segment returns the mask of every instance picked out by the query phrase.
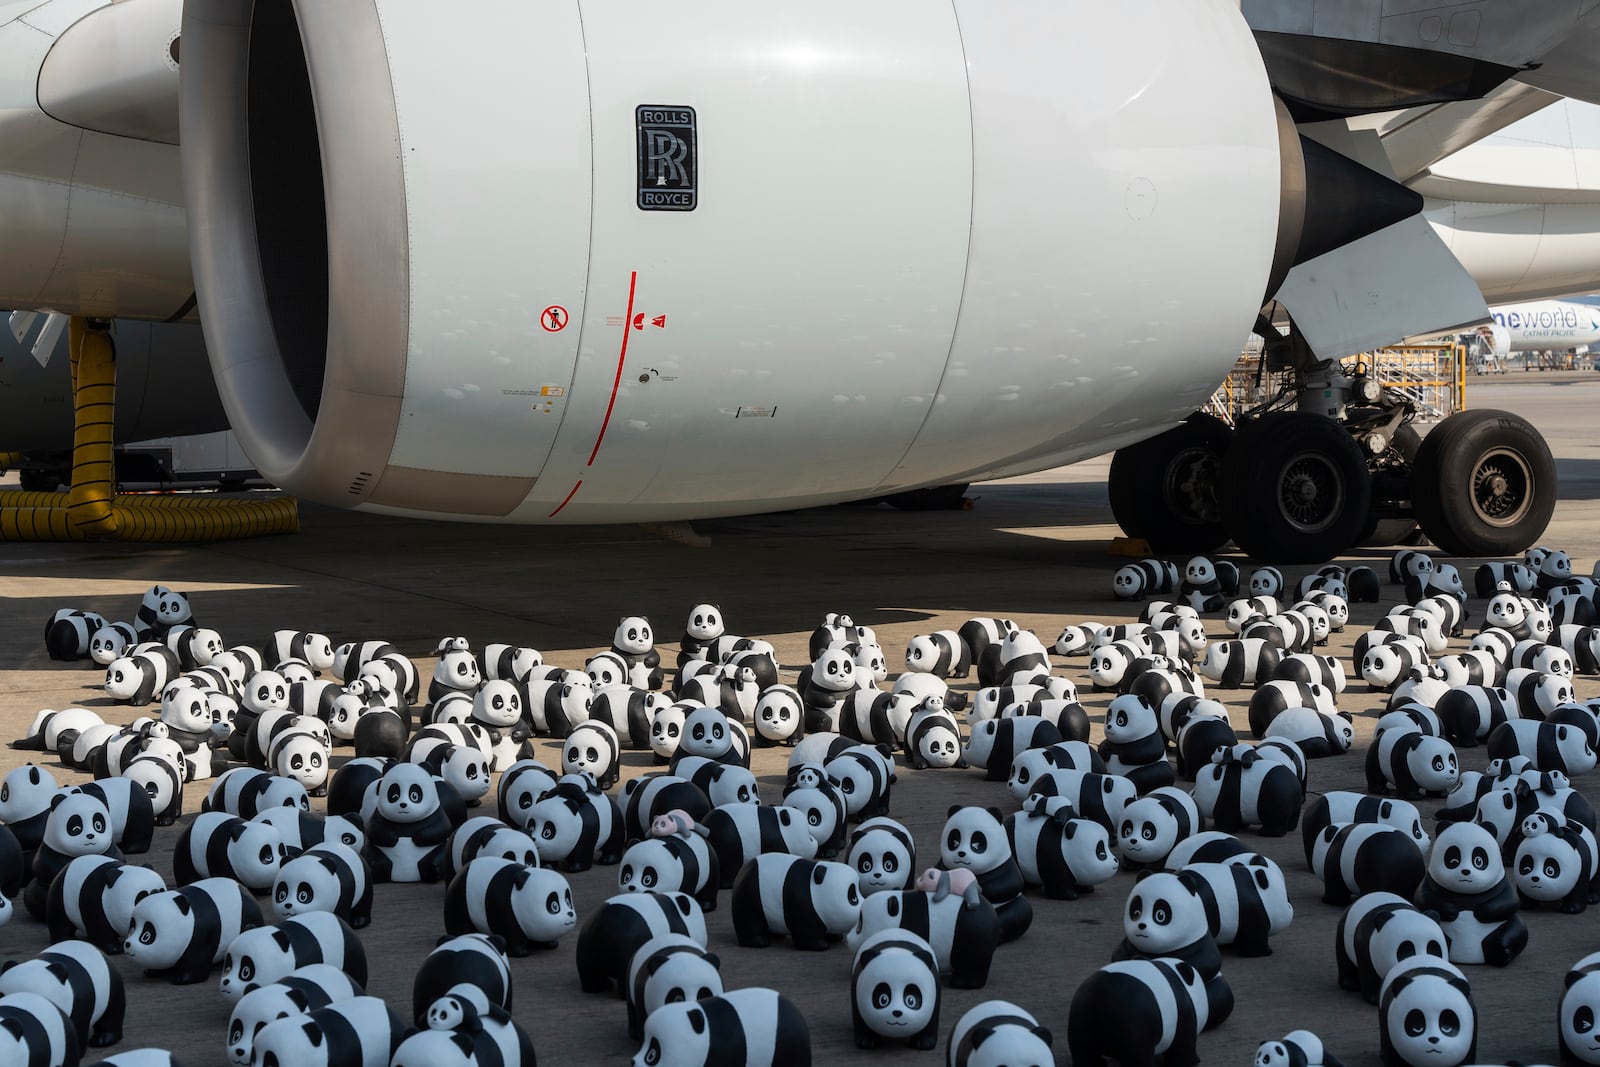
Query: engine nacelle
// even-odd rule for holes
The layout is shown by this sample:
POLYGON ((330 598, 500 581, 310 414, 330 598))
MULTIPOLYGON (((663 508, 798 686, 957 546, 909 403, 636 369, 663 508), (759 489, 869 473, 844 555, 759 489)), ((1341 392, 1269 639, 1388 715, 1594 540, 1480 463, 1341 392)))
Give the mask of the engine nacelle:
POLYGON ((484 0, 448 14, 422 0, 189 0, 184 9, 181 132, 196 290, 220 392, 241 442, 265 477, 306 497, 374 510, 534 522, 663 520, 803 506, 1049 466, 1111 450, 1174 423, 1203 403, 1231 366, 1260 304, 1279 240, 1280 132, 1261 60, 1236 4, 1221 0, 1069 5, 1058 0, 834 0, 782 6, 711 0, 668 10, 605 1, 484 0))

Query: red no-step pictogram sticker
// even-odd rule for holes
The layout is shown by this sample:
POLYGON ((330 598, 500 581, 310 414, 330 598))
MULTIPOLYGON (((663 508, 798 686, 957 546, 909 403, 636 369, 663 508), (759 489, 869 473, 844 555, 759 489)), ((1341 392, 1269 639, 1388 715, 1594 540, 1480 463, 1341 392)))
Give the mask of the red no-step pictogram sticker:
POLYGON ((540 324, 546 332, 559 332, 565 328, 570 320, 569 311, 562 305, 552 305, 545 308, 541 314, 540 324))

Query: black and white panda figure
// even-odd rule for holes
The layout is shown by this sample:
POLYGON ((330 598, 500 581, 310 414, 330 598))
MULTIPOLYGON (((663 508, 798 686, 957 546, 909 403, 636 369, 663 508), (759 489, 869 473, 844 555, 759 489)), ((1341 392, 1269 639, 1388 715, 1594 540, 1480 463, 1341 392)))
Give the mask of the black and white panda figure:
POLYGON ((1178 875, 1201 899, 1213 934, 1220 946, 1231 946, 1243 957, 1257 957, 1271 954, 1269 936, 1286 930, 1292 921, 1293 910, 1282 870, 1268 858, 1259 854, 1241 862, 1193 863, 1179 870, 1178 875))
POLYGON ((1105 762, 1108 773, 1127 777, 1141 794, 1173 784, 1177 775, 1166 757, 1166 742, 1161 732, 1155 706, 1144 696, 1130 693, 1119 696, 1112 701, 1105 712, 1104 739, 1097 750, 1105 762))
POLYGON ((39 921, 45 921, 47 900, 52 881, 75 857, 100 855, 119 861, 123 856, 114 843, 109 812, 97 798, 78 791, 64 791, 56 794, 46 823, 43 838, 32 856, 28 880, 23 892, 23 903, 30 915, 39 921))
POLYGON ((587 675, 576 671, 565 671, 558 677, 532 679, 525 684, 522 696, 525 716, 531 725, 534 734, 564 738, 574 726, 588 719, 594 693, 591 681, 587 675))
POLYGON ((1026 684, 1044 684, 1050 677, 1052 667, 1048 649, 1032 631, 1019 629, 1007 633, 999 644, 990 646, 978 664, 979 686, 1012 686, 1026 684))
POLYGON ((1118 864, 1107 828, 1092 820, 1076 817, 1070 803, 1061 798, 1029 797, 1022 810, 1005 818, 1004 825, 1012 851, 1026 885, 1041 887, 1047 899, 1073 899, 1115 876, 1118 864))
POLYGON ((922 702, 913 713, 908 723, 904 745, 907 762, 914 769, 920 770, 932 768, 964 768, 968 766, 964 754, 960 726, 955 716, 948 711, 942 699, 935 697, 922 702))
MULTIPOLYGON (((277 775, 298 780, 306 789, 310 797, 325 797, 331 764, 331 738, 322 730, 291 728, 274 734, 266 750, 267 764, 277 775)), ((305 716, 291 716, 299 723, 318 721, 305 716)))
POLYGON ((1342 1062, 1326 1050, 1320 1038, 1309 1030, 1295 1030, 1277 1040, 1264 1042, 1258 1046, 1253 1062, 1253 1067, 1343 1067, 1342 1062))
POLYGON ((50 659, 57 661, 75 661, 88 655, 90 645, 95 634, 108 623, 100 614, 72 608, 62 608, 55 611, 45 625, 44 632, 45 646, 50 659))
POLYGON ((313 964, 298 969, 292 974, 277 981, 259 986, 238 999, 231 1012, 227 1034, 227 1059, 230 1067, 249 1067, 255 1035, 269 1023, 278 1019, 301 1015, 336 1002, 364 994, 362 987, 340 969, 329 964, 313 964))
POLYGON ((941 678, 965 679, 972 669, 971 650, 956 630, 941 630, 926 634, 914 636, 908 644, 905 659, 907 670, 930 673, 941 678))
POLYGON ((536 842, 541 863, 559 865, 564 872, 577 873, 589 869, 593 864, 612 865, 621 859, 625 838, 623 814, 615 799, 601 791, 592 778, 584 774, 562 775, 556 787, 543 795, 535 804, 526 825, 536 842))
POLYGON ((1548 644, 1531 638, 1514 646, 1507 670, 1521 668, 1570 679, 1576 671, 1571 656, 1558 645, 1548 644))
POLYGON ((1237 567, 1224 561, 1214 562, 1206 557, 1197 556, 1187 560, 1178 592, 1194 611, 1207 614, 1220 610, 1224 605, 1226 597, 1236 594, 1239 589, 1239 576, 1237 567))
POLYGON ((686 894, 648 891, 639 893, 622 893, 609 898, 586 917, 578 933, 576 963, 582 990, 587 993, 605 993, 615 986, 619 996, 625 996, 629 965, 638 949, 652 939, 668 934, 684 935, 703 947, 708 943, 704 917, 694 899, 686 894))
POLYGON ((1020 629, 1013 620, 995 617, 975 617, 968 620, 958 628, 958 634, 968 649, 969 660, 976 665, 990 646, 1001 644, 1007 635, 1020 629))
POLYGON ((29 751, 46 751, 60 755, 63 750, 63 737, 67 751, 71 751, 72 742, 82 731, 105 726, 104 722, 96 712, 82 707, 71 707, 59 710, 45 708, 36 714, 23 737, 10 743, 11 749, 29 751))
POLYGON ((1403 799, 1413 800, 1428 796, 1444 796, 1454 787, 1459 777, 1459 761, 1454 747, 1441 737, 1427 735, 1414 728, 1401 727, 1378 732, 1367 750, 1365 773, 1369 792, 1379 795, 1390 792, 1403 799))
POLYGON ((365 665, 374 660, 387 655, 397 655, 398 651, 391 643, 381 640, 371 640, 356 642, 347 642, 336 647, 334 651, 334 660, 331 670, 333 675, 341 682, 347 683, 356 679, 365 665))
POLYGON ((496 1064, 500 1067, 533 1067, 536 1061, 531 1038, 502 1007, 489 1004, 476 990, 468 989, 442 996, 428 1008, 423 1027, 407 1030, 389 1060, 388 1067, 483 1067, 487 1064, 496 1064))
POLYGON ((152 977, 166 977, 174 984, 190 984, 207 980, 213 965, 222 961, 230 944, 241 932, 261 926, 261 910, 245 888, 229 878, 211 878, 175 889, 149 894, 136 902, 131 912, 123 948, 130 960, 152 977))
POLYGON ((719 858, 709 842, 709 832, 684 811, 674 810, 660 815, 653 821, 649 835, 631 845, 624 854, 618 866, 618 887, 621 892, 661 891, 686 893, 694 897, 704 913, 714 912, 721 883, 719 858))
POLYGON ((1562 1067, 1600 1066, 1600 1031, 1596 1031, 1596 1019, 1600 1012, 1600 952, 1579 959, 1564 976, 1564 987, 1558 1005, 1557 1036, 1562 1067))
POLYGON ((1175 592, 1179 585, 1179 575, 1176 565, 1155 559, 1146 559, 1120 567, 1113 576, 1112 591, 1114 598, 1121 600, 1144 600, 1147 596, 1175 592))
POLYGON ((1109 1060, 1122 1064, 1154 1064, 1158 1059, 1168 1067, 1192 1067, 1200 1062, 1195 1045, 1199 1032, 1221 1021, 1211 1019, 1206 980, 1191 964, 1175 959, 1132 959, 1107 964, 1089 975, 1078 987, 1069 1006, 1067 1027, 1068 1043, 1074 1067, 1105 1067, 1109 1060))
POLYGON ((1337 790, 1325 793, 1314 800, 1304 813, 1301 827, 1306 859, 1309 867, 1315 842, 1322 830, 1332 824, 1351 823, 1378 823, 1394 827, 1409 835, 1422 853, 1427 853, 1431 839, 1423 827, 1420 813, 1416 806, 1407 801, 1389 797, 1372 796, 1352 791, 1337 790))
POLYGON ((1505 686, 1517 703, 1519 716, 1524 719, 1541 721, 1562 705, 1575 702, 1575 692, 1570 679, 1524 668, 1512 668, 1507 671, 1505 686))
POLYGON ((0 1000, 0 1062, 37 1067, 74 1067, 81 1062, 81 1049, 73 1023, 55 1004, 40 994, 29 991, 19 991, 0 1000))
POLYGON ((759 747, 787 744, 793 744, 804 736, 803 723, 804 703, 797 689, 786 685, 776 685, 763 690, 757 702, 753 718, 755 731, 753 742, 759 747))
POLYGON ((1203 980, 1208 1007, 1206 1029, 1220 1024, 1232 1013, 1234 998, 1230 987, 1221 973, 1221 956, 1201 897, 1176 872, 1141 872, 1130 893, 1123 914, 1124 939, 1113 952, 1113 961, 1165 958, 1182 962, 1195 968, 1203 980))
POLYGON ((862 900, 855 871, 844 863, 807 860, 776 853, 763 853, 745 865, 733 882, 731 908, 736 939, 742 947, 767 947, 774 935, 788 935, 794 948, 818 952, 838 940, 857 923, 862 900))
POLYGON ((1553 638, 1572 661, 1574 673, 1585 676, 1600 674, 1600 628, 1593 625, 1568 625, 1557 626, 1553 638))
POLYGON ((1527 945, 1528 930, 1518 914, 1518 894, 1502 863, 1500 849, 1491 832, 1476 824, 1461 822, 1445 826, 1437 836, 1427 864, 1427 875, 1418 892, 1418 904, 1436 915, 1447 938, 1451 963, 1505 966, 1527 945))
POLYGON ((982 895, 974 875, 965 870, 943 871, 931 868, 918 878, 914 889, 876 894, 863 900, 859 920, 846 938, 853 951, 868 938, 884 930, 905 930, 921 938, 932 948, 939 970, 952 988, 982 988, 986 983, 999 938, 999 921, 992 906, 982 895))
POLYGON ((1512 877, 1524 907, 1558 903, 1564 914, 1579 914, 1591 903, 1600 903, 1599 869, 1595 834, 1577 821, 1541 811, 1528 816, 1522 823, 1522 839, 1513 858, 1512 877))
POLYGON ((1213 830, 1195 834, 1181 842, 1169 853, 1165 866, 1166 871, 1175 872, 1190 864, 1206 862, 1244 862, 1258 853, 1234 835, 1213 830))
POLYGON ((1017 756, 1026 751, 1046 748, 1061 743, 1064 739, 1060 731, 1047 719, 1030 715, 981 720, 973 724, 965 753, 968 764, 985 768, 985 781, 1005 781, 1017 756))
POLYGON ((1440 721, 1440 735, 1457 747, 1474 747, 1483 742, 1494 729, 1519 713, 1517 705, 1511 693, 1507 689, 1477 684, 1461 684, 1453 687, 1436 701, 1434 710, 1440 721))
POLYGON ((1050 649, 1054 654, 1066 657, 1075 657, 1088 655, 1097 642, 1102 626, 1098 623, 1091 622, 1077 625, 1070 625, 1064 628, 1050 649))
POLYGON ((132 623, 123 621, 109 622, 103 624, 90 636, 87 648, 87 656, 96 666, 105 667, 115 660, 122 657, 126 650, 138 643, 139 639, 132 623))
POLYGON ((1480 565, 1474 573, 1474 586, 1477 597, 1486 599, 1494 596, 1501 583, 1506 583, 1510 590, 1520 595, 1529 595, 1535 590, 1537 581, 1536 571, 1521 563, 1509 562, 1490 562, 1480 565))
POLYGON ((263 660, 275 664, 291 659, 303 660, 317 673, 333 670, 335 662, 335 650, 329 637, 319 633, 281 629, 273 632, 263 647, 263 660))
POLYGON ((628 683, 636 687, 652 691, 662 689, 664 674, 660 666, 660 655, 654 644, 654 632, 647 618, 636 616, 621 618, 615 630, 611 650, 624 659, 629 671, 628 683))
POLYGON ((991 1000, 980 1003, 962 1015, 950 1032, 947 1042, 947 1067, 1001 1067, 1006 1064, 1054 1065, 1053 1034, 1031 1014, 1013 1003, 1001 1000, 991 1000))
POLYGON ((696 658, 705 658, 711 644, 726 633, 725 619, 720 608, 715 604, 704 603, 693 606, 688 615, 683 636, 680 640, 677 666, 680 671, 688 660, 696 658))
POLYGON ((106 669, 103 689, 107 696, 120 703, 137 706, 149 705, 180 671, 176 655, 163 646, 141 646, 128 654, 112 662, 106 669))
POLYGON ((559 775, 536 759, 520 760, 504 771, 497 787, 497 805, 500 819, 510 825, 525 829, 534 805, 541 796, 556 785, 559 775))
POLYGON ((1281 649, 1263 638, 1250 638, 1208 643, 1205 655, 1198 668, 1203 677, 1225 688, 1235 689, 1255 686, 1274 677, 1282 655, 1281 649))
POLYGON ((651 719, 649 742, 656 764, 667 765, 676 754, 680 745, 687 716, 694 706, 677 702, 656 709, 651 719))
MULTIPOLYGON (((1034 749, 1021 753, 1013 759, 1007 782, 1007 788, 1013 799, 1020 802, 1034 792, 1038 780, 1056 770, 1079 770, 1104 775, 1104 763, 1097 751, 1084 742, 1071 741, 1040 749, 1034 749)), ((1124 779, 1119 779, 1129 792, 1133 792, 1132 783, 1124 779)))
POLYGON ((467 820, 458 827, 451 837, 445 881, 449 881, 472 860, 480 856, 492 856, 520 862, 534 867, 539 864, 537 849, 532 836, 527 830, 512 826, 492 816, 476 816, 467 820))
POLYGON ((828 783, 838 790, 844 802, 846 818, 858 822, 889 814, 892 787, 897 780, 892 752, 887 746, 878 747, 857 744, 834 756, 823 765, 828 783))
POLYGON ((218 987, 225 998, 235 1002, 252 990, 287 977, 301 968, 313 964, 324 964, 337 967, 359 985, 365 986, 368 978, 368 966, 364 947, 351 928, 336 916, 326 912, 314 912, 289 918, 270 926, 261 926, 243 931, 227 943, 222 961, 224 970, 218 987))
POLYGON ((395 1050, 399 1047, 405 1027, 403 1022, 381 998, 364 995, 335 1002, 302 1015, 273 1021, 258 1032, 253 1043, 252 1062, 264 1065, 293 1063, 300 1067, 387 1067, 395 1050))
POLYGON ((645 1018, 665 1003, 694 1002, 724 993, 719 957, 689 937, 679 934, 666 934, 648 941, 637 949, 630 961, 624 991, 628 1006, 628 1035, 636 1039, 642 1036, 645 1018))
POLYGON ((883 1038, 902 1042, 913 1049, 928 1050, 938 1045, 941 998, 938 965, 931 947, 921 938, 902 930, 883 930, 865 939, 856 950, 851 975, 851 999, 855 1044, 860 1048, 875 1048, 883 1038))
POLYGON ((1488 755, 1493 759, 1504 759, 1520 755, 1529 758, 1535 768, 1545 771, 1558 771, 1570 777, 1594 770, 1597 762, 1595 747, 1595 719, 1587 710, 1577 707, 1555 709, 1543 722, 1526 719, 1509 720, 1494 728, 1486 740, 1488 755))
POLYGON ((656 818, 673 810, 682 810, 698 823, 704 822, 714 807, 703 789, 687 779, 678 776, 661 773, 631 779, 623 785, 620 807, 623 813, 623 837, 625 841, 637 840, 647 836, 656 818))
POLYGON ((1211 763, 1197 772, 1193 795, 1201 814, 1212 822, 1216 829, 1230 833, 1253 825, 1263 837, 1279 837, 1294 829, 1299 820, 1304 794, 1297 773, 1284 763, 1263 757, 1247 745, 1215 752, 1211 763))
POLYGON ((806 733, 837 731, 844 703, 857 689, 854 656, 851 646, 837 645, 822 650, 808 667, 802 671, 796 688, 801 695, 804 707, 804 729, 806 733))
POLYGON ((105 1047, 121 1040, 126 1001, 122 977, 97 947, 85 941, 67 940, 55 944, 28 961, 9 960, 0 966, 0 999, 24 992, 40 994, 56 1006, 70 1020, 81 1049, 105 1047))
POLYGON ((1223 748, 1231 749, 1240 742, 1224 708, 1221 715, 1199 714, 1189 717, 1177 731, 1174 760, 1178 775, 1188 781, 1194 781, 1198 773, 1209 764, 1214 753, 1223 748))
POLYGON ((480 659, 480 664, 485 681, 502 680, 518 683, 525 681, 534 670, 544 665, 543 654, 537 649, 527 646, 517 646, 504 643, 491 643, 484 646, 480 659))
POLYGON ((148 851, 152 843, 155 826, 155 814, 150 795, 127 778, 114 777, 94 780, 74 788, 99 800, 106 808, 110 816, 111 833, 115 842, 125 855, 139 855, 148 851))
POLYGON ((182 754, 175 744, 163 738, 159 739, 152 738, 146 741, 144 749, 120 770, 121 776, 129 779, 135 787, 144 791, 149 797, 157 826, 171 826, 182 813, 183 789, 186 779, 182 754))
POLYGON ((339 844, 324 843, 315 845, 282 863, 272 886, 272 906, 277 919, 285 919, 316 912, 331 912, 356 930, 364 928, 370 923, 373 894, 370 868, 360 852, 339 844))
POLYGON ((886 817, 876 817, 864 820, 850 836, 844 862, 856 871, 859 887, 863 897, 882 892, 906 890, 910 888, 915 877, 915 843, 910 831, 897 821, 886 817))
POLYGON ((1260 684, 1251 696, 1248 707, 1248 721, 1252 736, 1262 738, 1274 719, 1290 708, 1301 707, 1315 708, 1333 716, 1337 710, 1333 692, 1320 684, 1310 684, 1280 680, 1272 680, 1260 684))
POLYGON ((729 717, 718 707, 691 706, 685 716, 681 736, 670 765, 675 766, 677 760, 687 756, 696 756, 745 767, 749 765, 750 739, 742 723, 729 717))
POLYGON ((1304 757, 1310 759, 1324 758, 1345 753, 1353 746, 1355 732, 1351 713, 1343 711, 1330 714, 1318 708, 1300 707, 1287 709, 1274 717, 1264 734, 1264 739, 1282 739, 1292 742, 1304 757))
POLYGON ((524 724, 521 695, 516 685, 511 680, 490 678, 472 696, 471 720, 484 728, 492 747, 489 754, 492 771, 502 771, 518 760, 532 757, 531 747, 526 743, 532 731, 524 724))
POLYGON ((592 688, 597 691, 608 686, 622 684, 630 684, 629 668, 627 662, 621 654, 605 650, 590 657, 585 662, 584 671, 589 676, 592 688))
POLYGON ((451 816, 454 809, 464 810, 458 799, 451 803, 444 793, 451 788, 414 763, 399 762, 387 769, 375 785, 376 802, 371 817, 366 824, 367 840, 364 854, 375 882, 437 882, 442 876, 450 836, 461 819, 451 816))
POLYGON ((1477 1042, 1477 1014, 1468 981, 1454 965, 1427 957, 1415 957, 1396 966, 1385 979, 1379 998, 1378 1032, 1382 1067, 1455 1067, 1475 1061, 1477 1042))
POLYGON ((632 1061, 633 1067, 707 1067, 727 1065, 750 1067, 804 1067, 812 1062, 810 1032, 805 1019, 793 1002, 770 988, 751 987, 731 991, 702 1000, 667 1003, 649 1014, 644 1023, 641 1049, 632 1061))
POLYGON ((620 776, 620 743, 616 731, 608 724, 591 719, 576 726, 563 743, 561 753, 561 770, 563 775, 586 773, 593 777, 601 790, 609 789, 616 784, 620 776))
POLYGON ((1427 874, 1424 853, 1407 832, 1382 823, 1336 823, 1323 827, 1313 843, 1309 860, 1311 869, 1324 884, 1323 902, 1336 906, 1345 906, 1355 897, 1374 892, 1390 892, 1409 899, 1427 874))
POLYGON ((1347 680, 1342 662, 1333 656, 1308 653, 1291 653, 1282 657, 1271 680, 1280 680, 1319 685, 1336 696, 1347 689, 1347 680))
POLYGON ((568 880, 556 871, 494 856, 480 856, 470 862, 454 876, 446 892, 444 912, 446 934, 457 936, 476 932, 495 936, 508 956, 525 957, 535 948, 551 949, 577 926, 577 916, 568 880))
POLYGON ((854 740, 870 744, 902 745, 916 701, 907 694, 867 689, 854 692, 841 710, 839 733, 854 740))
POLYGON ((1369 1004, 1377 1005, 1382 984, 1388 973, 1405 960, 1425 957, 1448 963, 1446 938, 1434 917, 1420 911, 1406 898, 1390 892, 1378 891, 1361 895, 1347 908, 1336 927, 1335 951, 1338 982, 1342 989, 1360 992, 1369 1004))
POLYGON ((46 902, 45 920, 52 943, 81 937, 109 955, 121 953, 133 907, 143 897, 168 888, 161 876, 152 869, 125 864, 106 856, 94 855, 73 859, 52 882, 46 902))
POLYGON ((1138 797, 1130 780, 1120 775, 1098 774, 1072 769, 1057 769, 1036 777, 1030 798, 1035 795, 1064 800, 1071 805, 1077 817, 1090 819, 1106 828, 1108 835, 1114 835, 1120 823, 1124 809, 1138 797))
POLYGON ((1192 796, 1183 790, 1169 786, 1154 790, 1130 804, 1124 810, 1116 831, 1115 844, 1123 867, 1132 870, 1160 868, 1173 848, 1181 841, 1205 829, 1205 822, 1192 796))
POLYGON ((194 618, 188 595, 161 585, 154 585, 144 593, 134 620, 134 627, 141 641, 160 641, 171 627, 183 624, 193 624, 194 618))
POLYGON ((359 854, 365 847, 365 833, 358 815, 311 815, 292 808, 281 807, 269 809, 257 815, 253 821, 270 825, 277 831, 290 857, 319 844, 338 844, 359 854))
POLYGON ((950 808, 940 836, 940 860, 947 869, 963 868, 974 873, 985 898, 994 906, 1000 921, 1001 942, 1014 940, 1026 932, 1033 920, 1032 905, 1023 894, 1025 883, 1021 869, 1014 857, 1001 813, 995 808, 955 805, 950 808))
POLYGON ((721 763, 699 756, 681 756, 677 762, 678 776, 694 783, 706 796, 713 806, 728 804, 760 804, 759 781, 750 770, 741 766, 721 763))
POLYGON ((173 854, 173 874, 180 885, 211 877, 232 877, 254 893, 263 893, 272 886, 281 865, 287 858, 287 850, 276 828, 268 824, 240 819, 222 812, 206 812, 199 815, 180 832, 173 854))
MULTIPOLYGON (((816 858, 818 842, 811 834, 806 811, 786 805, 765 805, 735 804, 714 809, 707 814, 701 823, 707 831, 708 840, 717 856, 721 889, 730 889, 738 872, 751 860, 764 853, 783 853, 807 859, 816 858)), ((893 822, 883 819, 869 820, 857 828, 856 835, 861 836, 877 828, 873 824, 893 822)), ((890 864, 885 847, 877 862, 882 869, 890 864)), ((859 860, 850 862, 860 873, 859 860)))
POLYGON ((642 750, 649 748, 650 724, 655 712, 671 703, 666 695, 642 690, 623 684, 604 687, 594 693, 589 711, 590 720, 607 724, 617 733, 620 740, 625 738, 627 748, 642 750))
POLYGON ((433 704, 452 691, 471 693, 476 690, 483 680, 480 664, 464 638, 447 638, 441 641, 437 650, 438 655, 427 692, 427 702, 433 704))

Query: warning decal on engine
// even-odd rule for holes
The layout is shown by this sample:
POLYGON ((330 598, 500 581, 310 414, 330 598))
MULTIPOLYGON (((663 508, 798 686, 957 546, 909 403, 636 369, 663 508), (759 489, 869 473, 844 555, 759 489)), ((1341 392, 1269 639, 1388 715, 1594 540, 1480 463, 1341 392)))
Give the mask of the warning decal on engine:
POLYGON ((642 105, 636 108, 638 177, 638 208, 652 211, 692 211, 697 205, 697 167, 696 116, 693 108, 680 106, 642 105))

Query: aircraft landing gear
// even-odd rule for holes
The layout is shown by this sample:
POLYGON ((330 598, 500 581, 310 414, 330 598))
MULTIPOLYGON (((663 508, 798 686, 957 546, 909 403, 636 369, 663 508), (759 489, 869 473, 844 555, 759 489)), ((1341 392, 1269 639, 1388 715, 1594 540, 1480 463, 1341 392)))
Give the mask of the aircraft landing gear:
POLYGON ((1217 503, 1218 474, 1234 433, 1219 419, 1198 411, 1182 424, 1158 436, 1115 452, 1108 477, 1108 493, 1114 518, 1128 536, 1146 539, 1153 551, 1172 553, 1202 553, 1214 550, 1230 540, 1217 503))
POLYGON ((1321 563, 1355 545, 1366 525, 1371 497, 1371 480, 1363 451, 1343 425, 1326 416, 1298 411, 1272 412, 1242 426, 1221 467, 1217 493, 1223 523, 1240 549, 1258 560, 1281 563, 1321 563))
POLYGON ((1444 420, 1423 439, 1413 467, 1412 494, 1414 513, 1425 534, 1445 553, 1463 556, 1504 556, 1519 552, 1535 542, 1550 521, 1556 500, 1557 484, 1554 460, 1544 439, 1526 420, 1507 412, 1484 409, 1459 412, 1444 420))

